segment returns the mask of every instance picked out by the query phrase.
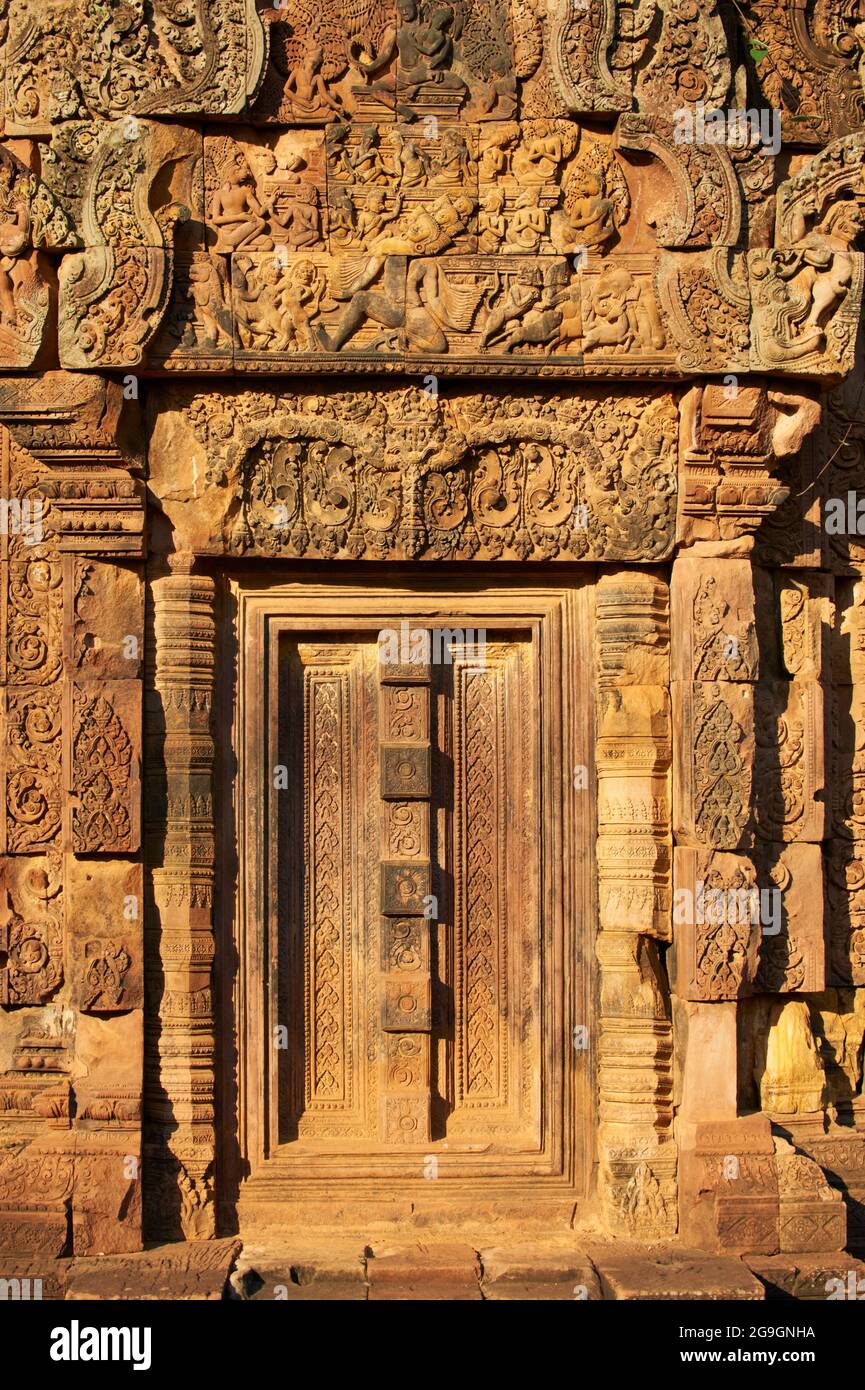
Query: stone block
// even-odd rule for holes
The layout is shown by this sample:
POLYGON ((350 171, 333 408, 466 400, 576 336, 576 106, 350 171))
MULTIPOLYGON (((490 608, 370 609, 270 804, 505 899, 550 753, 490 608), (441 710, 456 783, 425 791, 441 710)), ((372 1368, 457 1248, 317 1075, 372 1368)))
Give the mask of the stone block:
POLYGON ((678 843, 722 850, 746 849, 753 841, 752 797, 756 746, 753 686, 747 683, 676 681, 672 682, 673 736, 677 755, 673 762, 674 830, 678 843))

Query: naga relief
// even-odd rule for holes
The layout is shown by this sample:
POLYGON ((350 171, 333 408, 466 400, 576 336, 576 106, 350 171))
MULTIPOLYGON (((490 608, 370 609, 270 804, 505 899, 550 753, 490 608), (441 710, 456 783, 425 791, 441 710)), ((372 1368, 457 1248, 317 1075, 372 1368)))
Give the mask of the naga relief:
POLYGON ((865 10, 859 0, 639 0, 1 0, 0 5, 0 1278, 41 1278, 53 1297, 269 1298, 502 1298, 833 1297, 833 1281, 865 1277, 865 417, 861 326, 865 273, 865 10))

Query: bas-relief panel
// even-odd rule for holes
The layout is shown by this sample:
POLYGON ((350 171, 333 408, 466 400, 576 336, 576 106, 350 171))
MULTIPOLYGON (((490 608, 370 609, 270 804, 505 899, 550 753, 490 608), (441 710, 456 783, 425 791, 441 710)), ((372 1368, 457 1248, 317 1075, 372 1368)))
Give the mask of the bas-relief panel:
POLYGON ((161 489, 160 469, 173 467, 172 497, 165 496, 165 512, 175 530, 169 545, 214 554, 360 559, 655 560, 670 554, 675 528, 678 416, 675 399, 667 390, 631 390, 612 402, 597 390, 549 394, 454 389, 439 395, 411 386, 391 386, 371 397, 365 391, 321 390, 315 393, 234 389, 220 393, 165 387, 153 416, 153 481, 161 489), (189 462, 178 468, 165 448, 169 442, 189 462))
POLYGON ((763 75, 727 32, 749 22, 702 0, 693 13, 670 0, 650 4, 637 20, 615 0, 590 0, 577 11, 551 0, 370 3, 348 13, 335 3, 320 13, 298 3, 257 14, 251 0, 189 5, 180 19, 168 3, 142 0, 127 14, 19 0, 11 5, 6 46, 5 224, 10 263, 0 282, 0 360, 14 368, 60 364, 75 369, 135 367, 143 371, 430 371, 453 374, 674 377, 707 369, 837 378, 849 370, 862 290, 861 86, 854 61, 861 30, 814 13, 810 29, 782 10, 800 64, 821 74, 774 94, 809 151, 775 159, 776 145, 724 118, 721 132, 683 136, 681 115, 756 109, 763 75))

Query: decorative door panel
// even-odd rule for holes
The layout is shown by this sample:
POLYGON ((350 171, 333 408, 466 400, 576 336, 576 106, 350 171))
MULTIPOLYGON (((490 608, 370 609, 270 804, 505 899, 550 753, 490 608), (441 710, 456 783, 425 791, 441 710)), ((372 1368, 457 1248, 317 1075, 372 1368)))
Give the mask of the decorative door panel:
POLYGON ((278 800, 277 836, 280 1018, 286 1021, 287 1046, 279 1052, 281 1067, 280 1129, 284 1138, 336 1136, 357 1139, 374 1139, 377 1128, 368 1111, 374 1101, 375 1069, 369 1065, 365 1012, 369 907, 367 878, 375 842, 371 838, 371 799, 375 793, 373 772, 375 717, 371 703, 372 653, 368 644, 338 642, 286 644, 281 672, 280 738, 286 785, 278 800))
POLYGON ((453 767, 453 814, 445 847, 453 886, 452 929, 445 943, 454 1007, 452 1042, 447 1075, 451 1108, 449 1135, 538 1147, 540 1140, 540 1017, 542 945, 538 897, 537 701, 528 642, 488 642, 482 668, 459 654, 449 672, 448 764, 453 767))
POLYGON ((540 906, 541 853, 537 666, 530 632, 500 632, 477 651, 454 636, 427 638, 439 661, 384 662, 375 631, 298 639, 287 633, 279 645, 277 744, 286 787, 275 796, 274 858, 277 893, 277 992, 288 1044, 279 1051, 278 1136, 286 1151, 343 1152, 347 1155, 445 1146, 449 1152, 537 1152, 541 1146, 545 1075, 541 1043, 545 948, 540 906))
POLYGON ((263 588, 251 572, 237 574, 228 610, 237 631, 237 680, 225 697, 235 700, 236 805, 225 816, 236 827, 238 854, 221 865, 224 899, 238 906, 224 960, 235 950, 236 984, 224 1003, 237 1023, 236 1092, 227 1077, 224 1104, 238 1109, 238 1150, 226 1145, 222 1162, 237 1178, 241 1218, 253 1228, 289 1212, 363 1212, 365 1203, 410 1203, 413 1209, 472 1211, 480 1195, 548 1203, 552 1219, 569 1218, 591 1184, 595 1115, 595 1034, 592 1023, 594 794, 575 783, 574 765, 591 764, 595 722, 589 683, 593 595, 583 576, 570 583, 484 584, 454 573, 445 588, 404 569, 398 582, 372 582, 368 570, 345 579, 281 571, 263 588), (578 1024, 589 1047, 575 1048, 578 1024), (465 641, 484 630, 481 646, 465 641))

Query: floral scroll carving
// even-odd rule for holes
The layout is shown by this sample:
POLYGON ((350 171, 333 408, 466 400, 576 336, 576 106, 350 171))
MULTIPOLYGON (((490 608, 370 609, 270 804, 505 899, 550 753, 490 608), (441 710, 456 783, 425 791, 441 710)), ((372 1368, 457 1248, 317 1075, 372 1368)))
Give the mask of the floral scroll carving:
POLYGON ((575 560, 661 558, 668 553, 674 520, 676 477, 673 444, 677 417, 668 396, 633 397, 596 421, 602 409, 600 398, 561 397, 555 405, 529 397, 500 416, 496 396, 440 402, 410 388, 382 394, 377 409, 361 424, 351 419, 358 399, 338 392, 304 401, 285 395, 262 415, 265 397, 244 397, 249 424, 242 443, 222 436, 213 398, 199 397, 190 410, 190 423, 211 448, 210 477, 227 482, 234 497, 225 531, 225 546, 236 553, 363 558, 575 560))

